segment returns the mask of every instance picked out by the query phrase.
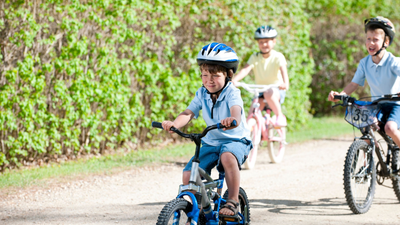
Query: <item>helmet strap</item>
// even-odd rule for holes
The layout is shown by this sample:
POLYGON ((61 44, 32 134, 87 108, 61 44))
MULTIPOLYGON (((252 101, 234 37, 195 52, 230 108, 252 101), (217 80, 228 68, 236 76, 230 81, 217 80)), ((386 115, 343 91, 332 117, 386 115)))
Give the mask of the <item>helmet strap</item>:
POLYGON ((384 41, 381 48, 379 48, 381 49, 377 51, 373 56, 376 56, 380 54, 382 50, 388 48, 385 46, 386 36, 386 32, 385 34, 384 41))
POLYGON ((229 69, 227 69, 227 73, 228 73, 226 77, 224 86, 218 91, 212 93, 210 92, 209 91, 204 85, 205 84, 201 85, 206 89, 206 91, 210 96, 212 100, 213 104, 212 108, 211 109, 211 119, 213 119, 213 111, 217 98, 213 98, 213 95, 217 95, 222 92, 225 87, 226 87, 228 83, 231 79, 228 77, 229 71, 229 69))

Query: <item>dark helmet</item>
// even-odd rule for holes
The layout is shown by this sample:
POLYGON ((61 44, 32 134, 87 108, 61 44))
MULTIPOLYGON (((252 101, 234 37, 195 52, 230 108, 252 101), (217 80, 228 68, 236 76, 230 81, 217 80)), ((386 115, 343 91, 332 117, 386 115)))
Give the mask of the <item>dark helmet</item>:
POLYGON ((257 41, 257 39, 274 38, 278 35, 277 31, 272 27, 268 25, 266 26, 261 26, 255 31, 255 35, 254 37, 257 41))
POLYGON ((385 34, 388 36, 390 40, 389 45, 391 44, 394 38, 395 34, 395 29, 393 24, 389 19, 379 16, 378 17, 370 18, 365 20, 364 22, 365 28, 365 32, 367 32, 368 28, 372 25, 376 25, 384 30, 385 34))
POLYGON ((211 64, 220 65, 228 69, 232 69, 234 74, 236 72, 239 62, 238 57, 234 50, 230 47, 222 43, 218 43, 214 42, 203 47, 198 54, 197 58, 197 62, 199 66, 206 63, 207 64, 211 64))

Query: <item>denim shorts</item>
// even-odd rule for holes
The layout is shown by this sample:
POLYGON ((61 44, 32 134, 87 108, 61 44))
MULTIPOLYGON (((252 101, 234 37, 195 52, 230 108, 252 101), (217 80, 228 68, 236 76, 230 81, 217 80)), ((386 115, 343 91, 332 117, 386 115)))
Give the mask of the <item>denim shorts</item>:
MULTIPOLYGON (((280 104, 283 104, 285 99, 286 94, 286 90, 279 90, 280 98, 280 104)), ((264 95, 264 92, 260 92, 262 93, 259 93, 259 98, 264 98, 263 93, 264 95)))
MULTIPOLYGON (((240 140, 225 143, 219 146, 212 146, 202 142, 202 146, 200 149, 199 159, 200 161, 199 167, 205 170, 209 174, 211 174, 211 170, 217 165, 217 169, 220 173, 224 173, 224 168, 220 162, 220 158, 221 154, 225 152, 229 152, 233 154, 236 158, 238 163, 239 169, 241 169, 241 165, 245 162, 252 146, 252 142, 244 138, 240 140)), ((183 171, 191 171, 193 156, 186 166, 183 171)))
POLYGON ((377 116, 378 120, 385 124, 389 121, 393 121, 397 123, 397 127, 399 130, 400 126, 400 105, 392 103, 383 103, 379 105, 381 108, 377 116))

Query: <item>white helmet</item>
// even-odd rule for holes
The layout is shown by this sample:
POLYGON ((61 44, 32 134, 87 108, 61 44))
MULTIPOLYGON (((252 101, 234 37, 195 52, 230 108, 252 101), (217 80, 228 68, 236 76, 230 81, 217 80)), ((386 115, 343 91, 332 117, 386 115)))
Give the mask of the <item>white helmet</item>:
POLYGON ((222 43, 218 43, 214 42, 203 47, 198 54, 197 58, 197 62, 200 67, 203 63, 210 64, 220 65, 228 69, 232 69, 234 74, 236 72, 239 62, 238 57, 234 50, 230 47, 222 43))
POLYGON ((272 27, 268 25, 266 26, 261 26, 255 31, 255 35, 254 37, 257 41, 257 39, 274 38, 278 35, 277 31, 272 27))

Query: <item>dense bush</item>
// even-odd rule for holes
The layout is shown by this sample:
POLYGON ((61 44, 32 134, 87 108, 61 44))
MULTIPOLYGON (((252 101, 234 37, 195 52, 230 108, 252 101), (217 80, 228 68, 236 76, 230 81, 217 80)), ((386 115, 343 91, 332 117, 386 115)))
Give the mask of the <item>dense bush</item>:
MULTIPOLYGON (((72 158, 84 154, 101 154, 107 149, 130 143, 137 146, 147 142, 157 143, 166 134, 149 129, 152 120, 172 119, 184 110, 201 84, 195 58, 201 46, 213 41, 224 42, 233 47, 244 64, 251 53, 258 49, 252 37, 254 31, 259 25, 270 24, 276 27, 280 34, 277 47, 287 58, 291 88, 284 104, 291 128, 299 127, 308 118, 310 83, 313 64, 309 49, 311 45, 309 34, 310 26, 304 13, 305 0, 281 1, 267 0, 247 2, 230 0, 202 0, 198 1, 182 0, 161 1, 157 0, 125 0, 71 1, 53 0, 25 1, 4 1, 0 6, 0 42, 1 46, 0 77, 0 171, 39 160, 46 161, 58 158, 72 158)), ((187 129, 198 130, 204 127, 202 120, 195 120, 187 129)))

